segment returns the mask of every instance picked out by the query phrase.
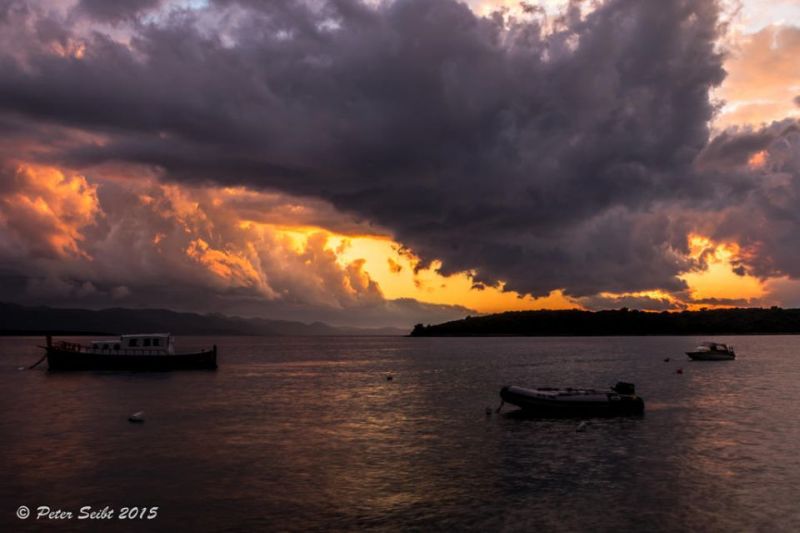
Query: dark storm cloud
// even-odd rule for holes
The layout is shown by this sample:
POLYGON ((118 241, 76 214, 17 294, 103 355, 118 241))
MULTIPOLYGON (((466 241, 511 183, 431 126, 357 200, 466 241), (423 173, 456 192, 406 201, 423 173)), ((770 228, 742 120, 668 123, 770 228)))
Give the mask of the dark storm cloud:
MULTIPOLYGON (((736 241, 744 248, 737 265, 740 274, 745 272, 761 277, 772 277, 787 276, 791 278, 800 278, 800 209, 800 125, 794 120, 785 120, 760 129, 755 135, 770 140, 764 147, 763 162, 748 172, 754 184, 743 200, 722 210, 711 235, 715 239, 736 241)), ((748 139, 753 134, 745 133, 741 136, 748 139)))
POLYGON ((135 16, 143 11, 153 8, 160 4, 162 0, 80 0, 76 7, 77 10, 86 15, 97 20, 103 21, 114 22, 135 16))
POLYGON ((723 132, 712 140, 705 149, 698 161, 701 166, 706 167, 721 168, 728 170, 746 164, 752 155, 768 147, 775 137, 775 132, 763 129, 758 131, 747 130, 741 131, 731 130, 723 132))
MULTIPOLYGON (((153 21, 133 20, 125 27, 131 36, 127 44, 99 33, 78 37, 76 28, 63 28, 87 44, 80 57, 54 54, 35 39, 28 39, 22 55, 5 51, 0 59, 0 110, 95 133, 104 139, 47 154, 76 167, 114 161, 157 166, 167 180, 240 184, 326 199, 342 210, 384 226, 425 259, 442 258, 445 272, 477 269, 477 283, 505 280, 508 288, 540 295, 559 288, 577 297, 602 291, 679 290, 685 286, 675 275, 686 269, 684 227, 675 210, 705 202, 718 203, 717 195, 731 185, 717 173, 698 176, 693 163, 708 141, 708 124, 714 112, 707 91, 723 79, 722 59, 713 46, 717 37, 717 5, 713 0, 609 0, 581 19, 575 3, 553 33, 543 34, 535 22, 476 16, 466 5, 450 0, 398 0, 369 7, 355 0, 333 0, 325 2, 215 2, 201 9, 165 11, 153 21)), ((708 153, 711 160, 730 159, 762 142, 754 137, 728 152, 708 153)))

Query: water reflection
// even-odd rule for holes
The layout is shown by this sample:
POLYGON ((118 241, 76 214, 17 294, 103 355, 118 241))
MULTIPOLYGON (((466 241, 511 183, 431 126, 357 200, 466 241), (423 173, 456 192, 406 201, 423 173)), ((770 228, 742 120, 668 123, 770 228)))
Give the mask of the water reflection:
MULTIPOLYGON (((5 405, 0 414, 5 482, 0 487, 3 509, 14 509, 23 502, 45 502, 62 507, 102 504, 158 505, 164 510, 156 526, 163 529, 230 530, 344 529, 679 530, 792 530, 798 521, 800 420, 793 413, 800 386, 790 377, 800 371, 795 337, 739 338, 740 359, 731 363, 689 363, 679 355, 698 339, 678 338, 600 339, 223 339, 219 372, 141 375, 120 373, 51 374, 41 370, 17 372, 36 353, 29 340, 0 340, 0 381, 5 405), (485 415, 486 406, 497 407, 502 384, 605 387, 621 380, 634 382, 648 404, 644 418, 593 419, 584 432, 575 431, 579 421, 485 415), (129 425, 126 416, 139 409, 146 412, 145 424, 129 425)), ((0 518, 0 526, 20 526, 7 516, 0 518)), ((208 339, 186 339, 186 344, 208 345, 208 339)))

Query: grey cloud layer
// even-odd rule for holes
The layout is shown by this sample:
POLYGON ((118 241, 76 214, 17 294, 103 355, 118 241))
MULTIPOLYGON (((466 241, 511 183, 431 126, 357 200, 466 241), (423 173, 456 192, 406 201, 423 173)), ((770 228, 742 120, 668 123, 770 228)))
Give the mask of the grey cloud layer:
POLYGON ((710 144, 708 126, 714 111, 707 92, 723 80, 722 56, 714 49, 718 34, 716 1, 708 0, 608 0, 583 18, 575 2, 547 36, 533 21, 478 17, 464 5, 451 0, 398 0, 371 7, 354 0, 271 2, 217 1, 202 9, 170 11, 144 1, 113 17, 88 0, 60 20, 57 15, 7 10, 6 27, 23 19, 63 30, 21 34, 22 52, 4 49, 0 59, 0 109, 6 115, 93 132, 103 140, 48 149, 45 157, 82 169, 110 161, 155 166, 167 181, 236 184, 322 198, 343 211, 384 226, 425 259, 442 258, 446 272, 476 269, 478 282, 506 281, 508 288, 538 295, 560 288, 574 296, 653 289, 682 290, 686 286, 675 275, 693 266, 685 257, 687 232, 712 223, 702 215, 740 197, 765 207, 757 192, 763 184, 740 167, 752 151, 769 145, 767 132, 733 133, 710 144), (125 45, 99 31, 87 34, 76 21, 90 15, 128 37, 125 45), (81 58, 52 54, 52 46, 86 41, 81 58), (157 17, 141 15, 151 5, 159 9, 157 17))

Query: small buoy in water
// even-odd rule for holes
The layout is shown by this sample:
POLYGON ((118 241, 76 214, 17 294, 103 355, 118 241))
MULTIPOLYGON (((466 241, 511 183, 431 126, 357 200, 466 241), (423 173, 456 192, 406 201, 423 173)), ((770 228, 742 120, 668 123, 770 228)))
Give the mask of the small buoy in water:
POLYGON ((140 423, 144 422, 144 413, 143 411, 139 411, 130 415, 128 419, 129 422, 140 423))
POLYGON ((393 376, 391 375, 387 375, 386 378, 387 381, 391 381, 393 380, 393 376))
POLYGON ((584 421, 580 422, 576 429, 577 432, 584 432, 586 429, 589 423, 587 421, 584 421))
POLYGON ((664 359, 664 362, 669 362, 670 360, 670 358, 668 357, 664 359))
POLYGON ((678 368, 676 371, 676 374, 683 374, 683 372, 682 368, 678 368))

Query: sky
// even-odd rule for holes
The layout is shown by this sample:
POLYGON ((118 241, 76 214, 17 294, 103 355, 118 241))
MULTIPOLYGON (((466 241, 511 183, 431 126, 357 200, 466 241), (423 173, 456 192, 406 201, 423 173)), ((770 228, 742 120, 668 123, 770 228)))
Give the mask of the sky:
POLYGON ((0 301, 64 307, 151 307, 363 326, 408 326, 500 311, 549 308, 674 310, 742 306, 800 305, 800 0, 763 1, 667 0, 510 1, 506 0, 175 0, 0 0, 0 301))

